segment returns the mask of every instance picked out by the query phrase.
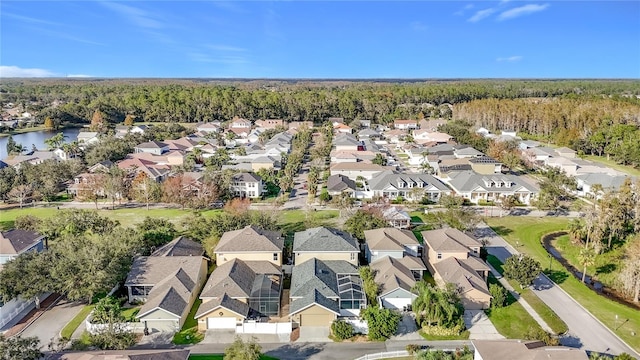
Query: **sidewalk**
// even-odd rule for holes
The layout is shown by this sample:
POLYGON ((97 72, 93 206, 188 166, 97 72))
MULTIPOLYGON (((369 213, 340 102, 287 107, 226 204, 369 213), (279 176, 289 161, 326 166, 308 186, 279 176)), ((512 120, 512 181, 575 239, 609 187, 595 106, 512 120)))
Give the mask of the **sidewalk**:
POLYGON ((494 276, 500 283, 504 287, 508 290, 511 294, 523 307, 542 328, 549 333, 554 334, 553 330, 550 327, 528 303, 525 299, 523 299, 520 295, 509 283, 491 264, 487 263, 491 270, 491 272, 494 276))

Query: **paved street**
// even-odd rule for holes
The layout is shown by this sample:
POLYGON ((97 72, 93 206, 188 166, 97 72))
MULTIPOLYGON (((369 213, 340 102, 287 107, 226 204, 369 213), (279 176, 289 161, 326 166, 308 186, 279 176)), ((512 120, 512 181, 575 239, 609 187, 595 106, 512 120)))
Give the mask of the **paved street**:
MULTIPOLYGON (((569 326, 569 333, 561 338, 561 343, 567 346, 576 347, 587 350, 611 354, 618 354, 625 352, 640 357, 634 350, 627 346, 607 328, 598 321, 585 309, 559 287, 545 276, 541 275, 534 280, 533 291, 569 326)), ((488 252, 497 257, 503 262, 512 254, 519 253, 503 239, 490 229, 486 224, 482 224, 478 233, 483 235, 483 239, 487 240, 488 252)))
POLYGON ((21 335, 23 337, 38 337, 40 340, 41 348, 46 350, 50 342, 54 339, 58 339, 61 330, 84 306, 84 304, 74 302, 70 302, 66 300, 61 300, 59 303, 47 311, 39 318, 27 328, 24 331, 21 335))

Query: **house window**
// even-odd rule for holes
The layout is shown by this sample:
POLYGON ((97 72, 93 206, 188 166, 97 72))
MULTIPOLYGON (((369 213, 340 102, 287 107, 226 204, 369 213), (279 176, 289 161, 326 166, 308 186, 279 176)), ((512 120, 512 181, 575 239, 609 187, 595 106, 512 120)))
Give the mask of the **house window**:
POLYGON ((350 260, 353 260, 351 261, 355 260, 356 255, 355 253, 351 253, 350 256, 350 260))
POLYGON ((278 253, 273 253, 273 260, 276 261, 278 260, 278 253))
POLYGON ((437 259, 442 259, 442 253, 437 253, 437 259))

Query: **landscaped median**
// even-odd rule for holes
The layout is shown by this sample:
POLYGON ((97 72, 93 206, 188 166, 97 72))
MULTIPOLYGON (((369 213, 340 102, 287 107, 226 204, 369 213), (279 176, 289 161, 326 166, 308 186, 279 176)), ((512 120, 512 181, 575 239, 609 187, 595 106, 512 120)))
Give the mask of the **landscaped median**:
POLYGON ((551 279, 579 303, 636 351, 640 351, 640 317, 637 310, 596 294, 584 284, 570 274, 561 264, 548 254, 542 245, 541 239, 545 234, 566 229, 568 225, 568 218, 535 218, 522 216, 487 219, 487 224, 519 251, 529 255, 542 264, 551 279))

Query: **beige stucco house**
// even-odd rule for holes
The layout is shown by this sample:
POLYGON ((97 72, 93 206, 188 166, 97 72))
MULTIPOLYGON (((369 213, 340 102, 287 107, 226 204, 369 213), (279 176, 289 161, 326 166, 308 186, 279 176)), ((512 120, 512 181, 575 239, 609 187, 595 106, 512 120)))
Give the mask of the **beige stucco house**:
POLYGON ((250 225, 242 229, 224 233, 214 250, 217 266, 220 266, 231 260, 236 259, 247 261, 268 261, 278 266, 282 266, 282 262, 284 243, 284 238, 280 232, 264 230, 252 225, 250 225))

